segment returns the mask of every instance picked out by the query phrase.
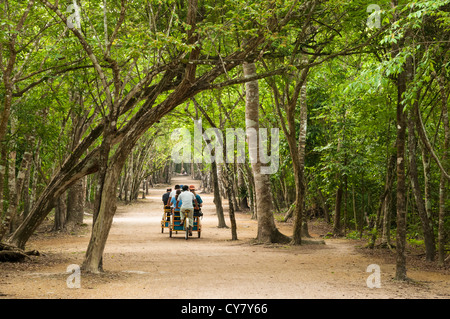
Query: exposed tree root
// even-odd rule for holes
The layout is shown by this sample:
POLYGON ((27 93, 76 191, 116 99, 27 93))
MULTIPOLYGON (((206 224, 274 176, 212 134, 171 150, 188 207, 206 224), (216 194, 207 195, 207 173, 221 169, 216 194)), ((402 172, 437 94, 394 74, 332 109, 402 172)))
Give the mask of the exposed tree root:
POLYGON ((14 246, 3 243, 0 243, 0 262, 22 262, 31 260, 32 259, 28 256, 34 255, 35 256, 39 256, 40 254, 39 252, 35 250, 29 251, 25 251, 14 246))

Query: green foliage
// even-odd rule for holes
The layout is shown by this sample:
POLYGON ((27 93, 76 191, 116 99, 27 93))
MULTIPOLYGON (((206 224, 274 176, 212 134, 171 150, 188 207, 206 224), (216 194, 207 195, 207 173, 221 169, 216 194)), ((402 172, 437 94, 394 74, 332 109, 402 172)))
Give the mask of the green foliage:
MULTIPOLYGON (((319 199, 319 190, 332 213, 338 187, 347 187, 347 225, 361 227, 349 233, 348 238, 359 238, 365 216, 374 219, 385 184, 387 159, 395 152, 397 90, 396 81, 409 59, 414 60, 414 72, 403 97, 404 109, 408 112, 418 102, 424 118, 426 132, 432 139, 438 157, 442 158, 444 134, 440 107, 437 101, 439 94, 438 77, 443 75, 448 89, 450 62, 448 58, 448 43, 450 28, 450 0, 399 1, 399 6, 392 9, 388 0, 376 2, 381 9, 381 28, 370 29, 366 23, 371 14, 366 10, 372 2, 364 0, 350 1, 338 0, 317 2, 309 27, 304 28, 310 1, 279 0, 263 1, 212 0, 200 1, 195 31, 186 21, 188 10, 186 1, 128 0, 124 21, 111 44, 110 57, 120 65, 119 77, 123 85, 112 103, 118 103, 141 84, 138 91, 147 94, 163 79, 164 73, 154 71, 172 61, 189 63, 189 54, 195 49, 200 49, 196 72, 197 79, 211 71, 225 68, 224 59, 233 52, 242 52, 245 42, 252 37, 262 37, 255 55, 245 57, 247 61, 256 60, 259 73, 284 70, 266 80, 260 80, 260 127, 280 129, 280 168, 271 178, 273 193, 283 209, 287 209, 295 198, 295 183, 288 141, 281 129, 282 121, 277 112, 272 85, 280 90, 284 103, 292 96, 303 59, 317 55, 316 63, 310 70, 307 80, 307 99, 308 111, 305 166, 307 206, 323 204, 319 199), (286 26, 270 29, 272 23, 282 21, 288 15, 292 15, 286 26), (188 36, 192 30, 197 36, 195 43, 188 43, 188 36), (156 73, 144 83, 139 82, 152 72, 156 73)), ((28 1, 9 1, 0 3, 0 33, 2 66, 6 65, 13 52, 8 45, 16 35, 14 68, 11 78, 17 75, 7 137, 8 147, 17 151, 17 169, 25 151, 30 150, 39 155, 39 165, 34 164, 40 192, 78 143, 111 114, 112 110, 107 104, 107 95, 91 59, 77 36, 62 23, 57 15, 38 0, 29 13, 23 29, 15 31, 28 1), (74 134, 83 120, 87 128, 75 142, 74 134), (36 139, 34 146, 27 141, 31 135, 36 139)), ((142 136, 132 155, 137 158, 142 150, 149 150, 142 168, 147 176, 163 168, 171 151, 168 141, 174 128, 183 127, 194 133, 194 119, 202 119, 204 128, 217 127, 224 131, 228 128, 245 128, 245 95, 244 86, 240 83, 195 95, 195 101, 188 99, 142 136)), ((98 60, 107 79, 109 90, 114 91, 113 69, 108 62, 106 49, 120 19, 120 0, 107 1, 107 9, 97 1, 79 1, 81 9, 81 34, 98 60)), ((123 109, 114 128, 119 131, 140 118, 148 100, 139 95, 140 100, 129 109, 123 109)), ((433 221, 437 225, 439 171, 432 165, 430 178, 433 221)), ((214 80, 212 84, 242 77, 242 67, 236 67, 214 80)), ((156 108, 174 92, 170 89, 159 93, 151 105, 156 108)), ((293 114, 297 141, 300 124, 300 105, 296 103, 293 114)), ((420 220, 408 221, 411 234, 420 234, 420 220)), ((6 87, 2 72, 0 99, 4 108, 6 87)), ((101 135, 89 148, 88 153, 102 142, 101 135)), ((239 189, 238 197, 248 195, 248 189, 239 189)), ((202 163, 204 172, 209 171, 210 165, 202 163)), ((416 154, 422 171, 421 154, 416 154)), ((66 15, 64 5, 60 3, 60 11, 66 15)), ((181 80, 181 76, 172 84, 173 88, 181 80)), ((371 235, 375 228, 366 228, 371 235)), ((420 175, 421 187, 425 181, 420 175)))

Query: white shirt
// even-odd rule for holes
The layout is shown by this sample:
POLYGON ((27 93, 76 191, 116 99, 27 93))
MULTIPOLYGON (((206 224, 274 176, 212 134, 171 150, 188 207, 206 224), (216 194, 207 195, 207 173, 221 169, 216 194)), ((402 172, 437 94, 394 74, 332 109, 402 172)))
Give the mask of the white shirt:
POLYGON ((184 191, 179 194, 177 199, 182 201, 182 205, 181 208, 189 208, 193 209, 194 208, 193 203, 195 196, 192 192, 188 191, 184 191))

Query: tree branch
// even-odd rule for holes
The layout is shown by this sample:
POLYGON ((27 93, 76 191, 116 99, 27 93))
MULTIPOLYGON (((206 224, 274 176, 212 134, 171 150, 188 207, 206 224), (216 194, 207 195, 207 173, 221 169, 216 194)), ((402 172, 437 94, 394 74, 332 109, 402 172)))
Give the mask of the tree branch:
POLYGON ((414 110, 416 114, 416 126, 420 137, 422 141, 422 142, 430 153, 438 166, 443 175, 446 179, 450 180, 450 176, 445 170, 445 169, 434 151, 434 150, 427 136, 423 123, 417 101, 414 104, 414 110))

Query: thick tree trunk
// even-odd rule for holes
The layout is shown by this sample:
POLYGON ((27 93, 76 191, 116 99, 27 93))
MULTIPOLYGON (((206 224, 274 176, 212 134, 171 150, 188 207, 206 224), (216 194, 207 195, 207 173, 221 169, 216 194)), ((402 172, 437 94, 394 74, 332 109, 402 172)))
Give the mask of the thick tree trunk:
POLYGON ((411 113, 408 122, 408 137, 409 159, 409 172, 411 183, 412 189, 422 226, 426 251, 426 260, 433 261, 435 257, 435 243, 432 222, 427 216, 426 207, 423 197, 421 189, 419 184, 418 171, 416 159, 416 148, 417 143, 415 135, 414 124, 414 120, 411 113))
MULTIPOLYGON (((396 129, 397 129, 396 140, 397 162, 396 172, 397 178, 396 203, 397 214, 396 219, 397 224, 396 245, 396 270, 395 279, 403 281, 407 280, 406 258, 405 250, 406 246, 406 240, 407 196, 405 165, 405 157, 406 131, 407 125, 404 98, 407 88, 407 84, 412 78, 412 61, 411 57, 407 57, 401 72, 397 76, 397 84, 396 129)), ((400 44, 396 43, 392 45, 392 56, 393 58, 400 53, 401 48, 400 44)), ((392 0, 391 5, 392 9, 398 7, 398 0, 392 0)), ((394 12, 393 20, 396 21, 399 19, 399 12, 394 12)), ((406 41, 410 41, 410 31, 405 34, 406 41)), ((401 43, 406 47, 408 43, 401 43)))
POLYGON ((66 230, 70 231, 74 230, 78 226, 80 226, 83 222, 85 206, 86 198, 86 178, 82 178, 75 183, 68 191, 67 210, 66 230))
POLYGON ((101 192, 98 210, 95 216, 95 220, 93 224, 92 234, 88 246, 82 268, 85 271, 95 273, 103 272, 103 252, 106 245, 106 241, 112 224, 113 218, 117 208, 116 203, 117 181, 122 169, 120 162, 107 168, 101 192))
MULTIPOLYGON (((290 242, 290 238, 280 233, 276 227, 272 210, 272 203, 271 196, 269 174, 261 174, 261 163, 258 158, 259 152, 259 143, 254 140, 259 140, 258 136, 259 130, 259 90, 257 81, 251 81, 246 83, 246 128, 248 140, 248 144, 255 184, 258 228, 257 241, 265 243, 290 242), (256 138, 252 140, 249 134, 254 134, 256 138)), ((248 77, 256 74, 256 67, 254 63, 244 63, 243 67, 244 71, 244 76, 248 77)))
MULTIPOLYGON (((297 245, 301 245, 301 236, 307 233, 307 225, 304 216, 304 200, 306 192, 306 188, 304 178, 304 168, 307 124, 306 81, 309 70, 307 66, 297 75, 295 88, 288 102, 285 102, 278 90, 277 86, 275 82, 270 83, 275 96, 275 103, 276 109, 281 120, 282 127, 289 146, 289 151, 292 158, 292 166, 295 184, 295 202, 285 217, 285 221, 292 215, 294 220, 293 231, 292 244, 297 245), (296 108, 299 101, 300 107, 300 129, 298 133, 298 144, 296 139, 297 133, 297 125, 295 119, 296 108), (284 120, 284 116, 281 111, 281 105, 286 113, 286 120, 284 120)), ((289 204, 287 186, 283 188, 284 197, 284 202, 289 204)), ((283 94, 289 96, 289 92, 285 88, 283 94)))

